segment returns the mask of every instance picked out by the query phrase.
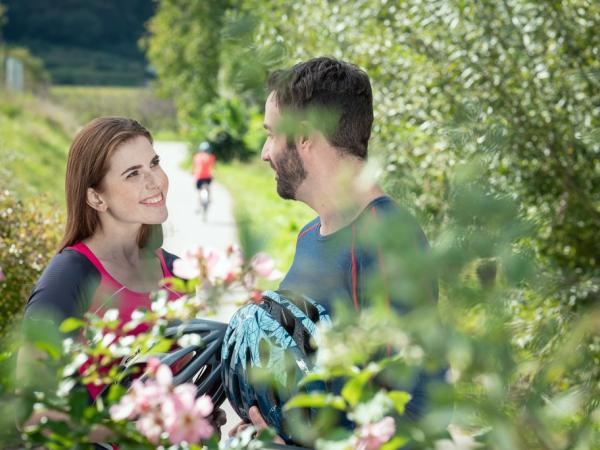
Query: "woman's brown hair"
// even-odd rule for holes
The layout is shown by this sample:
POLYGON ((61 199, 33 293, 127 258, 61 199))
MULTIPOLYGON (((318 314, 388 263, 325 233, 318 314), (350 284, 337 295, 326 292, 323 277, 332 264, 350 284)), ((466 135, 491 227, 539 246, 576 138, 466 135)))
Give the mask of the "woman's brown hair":
MULTIPOLYGON (((65 182, 65 188, 67 211, 67 220, 64 237, 59 247, 59 251, 91 236, 95 233, 100 224, 98 212, 87 204, 87 192, 88 188, 98 189, 100 184, 108 170, 108 160, 115 150, 125 142, 139 136, 146 137, 152 144, 153 140, 149 131, 136 121, 132 119, 120 117, 101 117, 93 120, 84 127, 76 136, 69 150, 65 182)), ((143 224, 137 238, 138 247, 153 250, 161 246, 163 237, 161 225, 153 225, 143 224)))

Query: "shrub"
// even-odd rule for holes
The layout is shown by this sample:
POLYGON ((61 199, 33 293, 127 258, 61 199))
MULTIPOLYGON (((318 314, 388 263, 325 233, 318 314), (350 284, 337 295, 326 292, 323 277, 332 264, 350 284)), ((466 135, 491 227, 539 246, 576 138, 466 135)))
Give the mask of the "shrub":
POLYGON ((6 278, 0 282, 0 340, 10 331, 10 327, 22 313, 28 296, 35 282, 58 246, 63 221, 60 213, 52 211, 43 197, 26 203, 19 200, 14 194, 7 190, 0 189, 0 266, 6 278))

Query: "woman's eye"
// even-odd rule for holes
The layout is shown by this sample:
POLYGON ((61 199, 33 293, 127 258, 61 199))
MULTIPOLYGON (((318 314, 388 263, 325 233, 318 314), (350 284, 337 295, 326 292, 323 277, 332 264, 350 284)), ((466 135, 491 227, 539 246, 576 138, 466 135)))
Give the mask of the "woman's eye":
POLYGON ((137 176, 138 175, 138 171, 136 170, 132 171, 126 176, 126 179, 130 178, 134 176, 137 176))

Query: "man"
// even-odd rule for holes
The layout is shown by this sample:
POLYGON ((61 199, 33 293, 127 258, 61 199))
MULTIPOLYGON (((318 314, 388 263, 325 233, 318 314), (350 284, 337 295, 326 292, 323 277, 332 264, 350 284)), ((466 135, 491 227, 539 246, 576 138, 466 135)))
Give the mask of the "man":
MULTIPOLYGON (((352 64, 330 58, 320 57, 296 65, 290 69, 274 72, 268 79, 269 94, 266 101, 264 127, 268 135, 261 154, 262 160, 269 163, 275 173, 278 194, 283 198, 300 201, 312 208, 319 215, 304 227, 298 235, 295 256, 291 267, 279 288, 307 295, 331 310, 334 301, 341 301, 358 311, 370 304, 368 280, 375 274, 385 279, 385 270, 379 249, 364 248, 360 237, 368 231, 366 227, 381 218, 401 210, 374 182, 365 181, 364 175, 373 120, 372 93, 368 74, 352 64)), ((414 220, 407 213, 403 212, 413 226, 415 245, 424 251, 428 246, 426 238, 414 220)), ((261 428, 267 425, 256 408, 251 408, 250 417, 256 427, 261 428)), ((428 298, 437 297, 437 285, 433 282, 426 287, 428 298)), ((420 397, 414 405, 415 416, 422 406, 420 397)), ((390 303, 401 311, 404 306, 395 301, 390 303)))
MULTIPOLYGON (((364 175, 373 118, 372 96, 370 82, 366 73, 353 65, 329 58, 316 58, 296 65, 292 69, 273 73, 269 79, 269 95, 266 102, 264 126, 268 134, 261 156, 274 170, 277 182, 277 191, 282 198, 301 201, 317 212, 318 216, 304 227, 299 234, 293 263, 279 288, 305 294, 331 309, 333 299, 341 300, 358 310, 368 304, 366 284, 372 272, 385 270, 378 258, 361 248, 360 239, 365 227, 377 217, 383 217, 398 211, 398 206, 373 182, 365 179, 364 175), (290 116, 297 122, 296 130, 282 130, 282 115, 290 116), (328 125, 333 117, 333 126, 328 125)), ((427 239, 413 220, 416 243, 423 249, 427 248, 427 239)), ((432 295, 436 295, 434 285, 432 295)))

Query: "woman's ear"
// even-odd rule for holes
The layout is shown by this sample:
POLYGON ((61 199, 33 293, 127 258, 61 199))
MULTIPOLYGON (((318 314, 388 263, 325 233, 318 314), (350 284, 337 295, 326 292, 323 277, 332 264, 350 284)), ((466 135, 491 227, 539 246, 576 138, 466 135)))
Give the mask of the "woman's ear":
POLYGON ((96 190, 91 187, 87 189, 87 204, 94 209, 100 212, 103 212, 107 210, 107 206, 102 197, 96 190))

